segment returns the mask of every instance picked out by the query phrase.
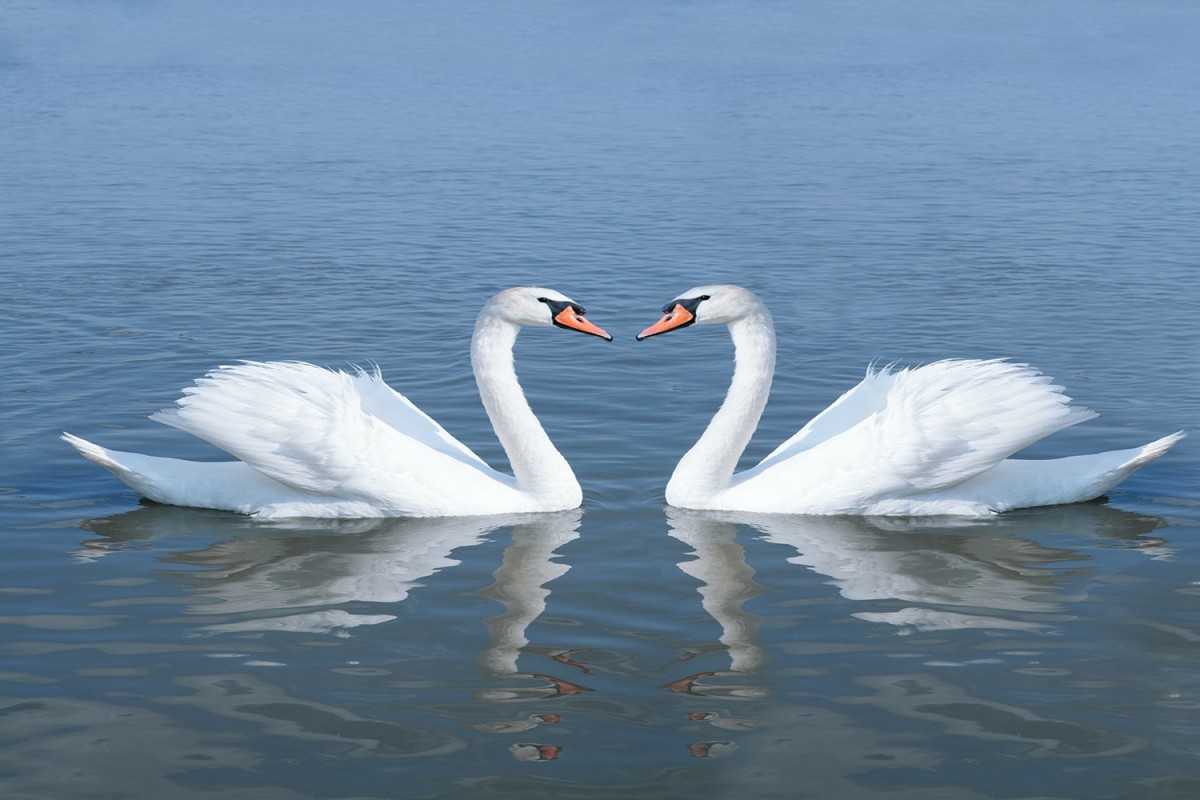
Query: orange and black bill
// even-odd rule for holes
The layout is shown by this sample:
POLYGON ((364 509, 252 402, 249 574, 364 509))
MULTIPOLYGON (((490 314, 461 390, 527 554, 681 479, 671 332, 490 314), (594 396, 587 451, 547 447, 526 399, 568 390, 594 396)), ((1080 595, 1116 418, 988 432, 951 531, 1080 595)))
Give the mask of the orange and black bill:
POLYGON ((646 338, 689 325, 693 323, 696 316, 681 304, 675 304, 673 308, 669 307, 665 310, 665 314, 659 321, 647 328, 637 335, 636 339, 640 341, 646 338))
POLYGON ((646 338, 690 325, 694 323, 696 318, 696 301, 674 301, 663 307, 664 315, 659 321, 647 328, 637 335, 636 339, 640 341, 646 338))
POLYGON ((612 341, 613 337, 605 331, 585 318, 585 310, 577 304, 548 300, 542 300, 550 307, 554 325, 560 327, 578 331, 603 338, 607 341, 612 341))

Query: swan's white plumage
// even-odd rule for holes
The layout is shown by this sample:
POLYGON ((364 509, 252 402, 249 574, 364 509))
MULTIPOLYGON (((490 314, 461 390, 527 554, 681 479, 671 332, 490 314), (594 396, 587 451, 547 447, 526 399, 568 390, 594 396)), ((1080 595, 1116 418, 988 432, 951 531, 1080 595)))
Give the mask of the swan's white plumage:
MULTIPOLYGON (((946 360, 911 369, 869 369, 865 378, 754 467, 735 476, 732 468, 753 432, 766 401, 774 368, 774 332, 770 314, 756 296, 741 287, 704 285, 679 296, 695 310, 695 323, 728 323, 737 351, 734 379, 726 400, 699 441, 681 460, 667 487, 667 503, 686 508, 774 513, 892 515, 982 515, 1024 507, 1077 502, 1099 497, 1142 465, 1164 454, 1183 434, 1173 434, 1139 448, 1044 461, 1017 460, 1008 457, 1048 435, 1097 416, 1075 405, 1051 379, 1028 365, 1004 360, 946 360)), ((652 334, 672 329, 667 319, 652 334)))
POLYGON ((841 447, 824 447, 825 458, 847 457, 849 450, 876 450, 887 457, 897 479, 916 489, 930 489, 977 474, 1003 458, 1059 430, 1097 416, 1093 411, 1069 405, 1071 401, 1051 379, 1025 364, 1003 361, 944 360, 915 369, 869 369, 865 378, 764 459, 757 470, 811 453, 835 437, 852 437, 859 443, 856 449, 843 439, 841 447))
MULTIPOLYGON (((546 297, 560 305, 571 301, 553 290, 525 286, 496 294, 480 314, 472 346, 472 360, 484 405, 512 462, 516 477, 498 473, 403 396, 387 386, 378 370, 345 372, 298 362, 249 362, 217 368, 188 388, 174 407, 155 413, 151 418, 200 437, 239 459, 233 462, 195 462, 108 450, 66 433, 63 437, 88 459, 103 466, 141 494, 157 502, 230 510, 262 517, 433 517, 553 511, 577 507, 583 497, 576 478, 532 413, 517 382, 512 362, 512 348, 519 326, 551 327, 555 317, 546 297)), ((606 335, 580 318, 581 330, 606 335)))
POLYGON ((385 386, 379 373, 349 373, 297 362, 269 362, 222 366, 197 381, 173 407, 157 412, 151 418, 198 436, 237 458, 237 462, 197 462, 110 451, 69 435, 65 437, 87 458, 104 466, 146 497, 164 503, 230 510, 266 518, 287 517, 451 516, 489 513, 499 503, 521 504, 513 479, 486 466, 478 457, 398 393, 385 386))
POLYGON ((186 390, 176 407, 153 414, 151 418, 190 433, 228 452, 263 475, 297 491, 349 501, 376 502, 388 517, 410 508, 425 507, 438 513, 424 516, 444 516, 463 501, 463 493, 486 491, 495 493, 513 489, 513 480, 491 469, 429 417, 387 386, 378 373, 346 373, 303 363, 245 363, 213 371, 186 390))

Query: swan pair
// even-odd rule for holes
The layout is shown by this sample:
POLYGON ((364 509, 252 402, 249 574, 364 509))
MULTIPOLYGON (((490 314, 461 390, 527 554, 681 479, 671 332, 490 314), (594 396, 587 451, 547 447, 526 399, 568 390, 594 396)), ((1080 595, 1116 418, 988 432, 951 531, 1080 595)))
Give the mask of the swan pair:
MULTIPOLYGON (((612 340, 573 300, 551 289, 518 286, 493 296, 478 315, 471 344, 471 360, 483 405, 512 466, 512 476, 497 472, 373 372, 341 372, 298 362, 245 363, 218 368, 186 389, 175 407, 155 413, 151 418, 194 434, 237 457, 237 461, 199 462, 112 451, 66 433, 62 438, 147 498, 163 503, 228 510, 261 517, 437 517, 555 511, 579 507, 583 496, 576 477, 531 410, 513 367, 513 349, 520 327, 558 327, 612 340)), ((1017 508, 1078 502, 1099 497, 1141 466, 1163 455, 1184 433, 1172 434, 1139 448, 1048 460, 1017 460, 1009 456, 1047 435, 1096 416, 1075 406, 1050 379, 1029 366, 1001 360, 947 360, 912 369, 869 369, 865 378, 752 469, 733 473, 765 407, 774 372, 775 338, 771 315, 758 296, 740 286, 712 285, 691 289, 665 305, 663 318, 637 335, 641 340, 695 324, 727 324, 737 352, 728 396, 697 443, 681 459, 665 490, 668 504, 691 509, 825 515, 987 515, 1017 508)))

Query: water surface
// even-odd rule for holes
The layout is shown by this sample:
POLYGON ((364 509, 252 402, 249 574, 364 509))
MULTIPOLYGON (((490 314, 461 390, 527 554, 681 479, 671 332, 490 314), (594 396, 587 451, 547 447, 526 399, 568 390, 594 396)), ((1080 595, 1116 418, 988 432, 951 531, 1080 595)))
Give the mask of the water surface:
POLYGON ((1199 792, 1200 454, 1193 436, 1095 504, 1017 512, 986 521, 825 519, 696 514, 664 508, 660 494, 673 465, 719 404, 733 351, 723 330, 696 329, 639 344, 632 339, 676 293, 703 282, 742 282, 769 301, 781 336, 775 392, 745 461, 759 459, 860 378, 868 363, 1006 356, 1037 364, 1101 417, 1032 447, 1037 458, 1127 447, 1200 424, 1198 214, 1196 7, 1192 3, 711 3, 455 3, 9 3, 0 40, 0 261, 5 313, 0 319, 0 528, 7 554, 0 572, 0 788, 10 798, 880 798, 1191 798, 1199 792), (240 359, 301 359, 331 366, 377 362, 388 380, 493 465, 506 466, 476 396, 466 353, 471 320, 490 293, 528 282, 572 295, 617 341, 528 330, 517 344, 518 369, 535 409, 585 485, 581 511, 513 518, 263 523, 219 512, 148 505, 55 438, 65 429, 113 448, 200 459, 220 458, 210 446, 144 419, 208 369, 240 359))

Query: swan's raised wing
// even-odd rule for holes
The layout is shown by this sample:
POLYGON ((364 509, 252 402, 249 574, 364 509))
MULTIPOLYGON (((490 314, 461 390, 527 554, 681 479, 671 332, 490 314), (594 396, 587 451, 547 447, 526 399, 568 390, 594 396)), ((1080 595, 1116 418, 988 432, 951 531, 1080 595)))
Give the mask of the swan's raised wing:
POLYGON ((756 469, 763 469, 840 434, 887 407, 889 393, 897 373, 888 367, 878 370, 871 366, 862 381, 846 392, 763 459, 756 469))
POLYGON ((304 493, 393 497, 397 514, 411 501, 414 509, 437 505, 446 486, 469 492, 472 486, 504 485, 510 479, 490 469, 472 452, 401 395, 390 389, 377 372, 346 373, 299 362, 249 362, 215 369, 186 390, 176 406, 151 415, 153 419, 191 433, 228 452, 268 477, 304 493))
POLYGON ((797 489, 843 503, 866 502, 945 488, 978 475, 1019 450, 1052 433, 1096 416, 1093 412, 1070 405, 1070 399, 1049 378, 1028 365, 999 360, 945 360, 918 368, 875 372, 757 466, 738 477, 731 492, 753 492, 756 497, 781 492, 795 494, 797 489))
POLYGON ((422 411, 404 396, 390 387, 383 379, 377 367, 373 372, 358 370, 353 376, 365 412, 376 416, 397 430, 435 450, 468 463, 485 463, 465 445, 451 435, 437 422, 422 411))

